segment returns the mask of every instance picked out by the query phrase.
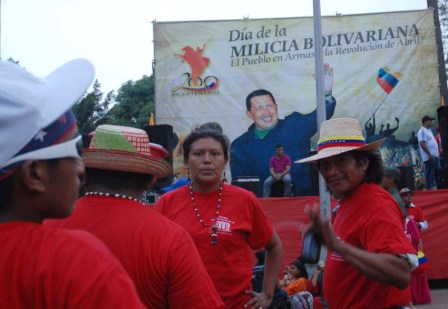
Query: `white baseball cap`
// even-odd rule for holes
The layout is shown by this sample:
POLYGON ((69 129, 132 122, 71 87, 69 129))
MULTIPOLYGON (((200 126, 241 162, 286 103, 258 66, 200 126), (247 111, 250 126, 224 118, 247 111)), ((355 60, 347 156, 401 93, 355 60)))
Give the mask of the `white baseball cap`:
POLYGON ((0 168, 27 144, 36 134, 40 129, 44 128, 56 120, 81 99, 92 82, 95 74, 94 67, 87 59, 75 59, 63 65, 44 78, 38 78, 17 64, 9 61, 0 61, 0 168))

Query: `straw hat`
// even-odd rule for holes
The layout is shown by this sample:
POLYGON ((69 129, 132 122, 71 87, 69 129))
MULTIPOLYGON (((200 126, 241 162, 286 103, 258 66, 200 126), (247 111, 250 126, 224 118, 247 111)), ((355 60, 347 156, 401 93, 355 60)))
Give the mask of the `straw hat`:
POLYGON ((346 152, 354 150, 359 151, 367 151, 369 152, 378 149, 383 144, 386 139, 382 139, 366 145, 365 139, 362 134, 360 125, 358 120, 350 118, 335 118, 322 122, 320 130, 320 138, 317 144, 317 154, 294 162, 296 163, 315 162, 321 159, 337 155, 346 152))
POLYGON ((157 178, 168 176, 171 172, 171 167, 164 159, 169 153, 165 151, 161 151, 162 146, 149 143, 149 139, 147 133, 143 130, 135 128, 115 125, 100 125, 95 129, 89 148, 83 149, 82 157, 84 163, 87 167, 107 170, 111 170, 153 175, 157 178))

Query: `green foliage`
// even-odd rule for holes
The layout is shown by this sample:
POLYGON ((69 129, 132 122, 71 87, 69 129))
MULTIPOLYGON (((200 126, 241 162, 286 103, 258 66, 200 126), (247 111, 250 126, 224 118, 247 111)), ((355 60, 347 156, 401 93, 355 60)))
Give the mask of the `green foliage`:
POLYGON ((438 0, 438 11, 439 15, 440 27, 442 39, 444 50, 445 66, 447 66, 448 60, 448 0, 438 0))
POLYGON ((97 79, 95 81, 92 92, 89 93, 80 101, 73 107, 73 111, 77 119, 78 123, 79 131, 86 134, 94 131, 95 127, 101 124, 108 123, 108 117, 107 113, 110 105, 114 100, 114 96, 113 91, 109 92, 104 100, 102 100, 103 94, 101 91, 101 86, 97 79))
POLYGON ((116 96, 113 91, 109 92, 103 101, 103 94, 101 91, 100 83, 96 80, 94 84, 92 92, 88 93, 84 98, 73 107, 74 112, 78 121, 79 129, 81 133, 88 133, 93 131, 98 125, 105 124, 111 124, 128 126, 141 128, 148 123, 151 112, 154 112, 154 77, 143 76, 143 78, 137 81, 129 81, 125 83, 120 87, 116 96), (111 104, 114 107, 110 108, 111 104))
POLYGON ((154 102, 154 78, 152 74, 149 78, 146 74, 143 78, 137 81, 128 81, 121 86, 116 97, 117 104, 112 108, 108 114, 109 119, 108 123, 143 128, 144 125, 148 124, 150 115, 154 110, 155 103, 154 102))

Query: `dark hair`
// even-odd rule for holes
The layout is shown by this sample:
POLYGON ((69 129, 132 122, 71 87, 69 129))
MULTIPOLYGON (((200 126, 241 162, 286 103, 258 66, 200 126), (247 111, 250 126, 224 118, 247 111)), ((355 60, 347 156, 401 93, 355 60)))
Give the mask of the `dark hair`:
POLYGON ((283 145, 281 144, 277 144, 275 147, 276 150, 280 148, 283 148, 283 145))
POLYGON ((136 190, 140 188, 143 193, 146 184, 153 179, 153 175, 118 171, 89 168, 86 167, 86 174, 88 174, 89 182, 89 190, 94 190, 91 188, 99 185, 103 187, 108 187, 109 190, 130 190, 128 189, 136 190))
POLYGON ((259 250, 255 252, 255 256, 257 260, 257 265, 263 265, 265 262, 265 250, 259 250))
POLYGON ((223 134, 223 130, 221 126, 218 122, 207 122, 197 127, 196 130, 212 130, 220 132, 222 134, 223 134))
POLYGON ((246 101, 246 105, 247 111, 250 111, 251 107, 251 99, 254 97, 268 95, 271 97, 275 105, 276 103, 276 102, 272 93, 264 89, 259 89, 252 92, 247 96, 246 101))
POLYGON ((11 204, 12 200, 12 196, 14 180, 17 174, 18 173, 15 173, 11 175, 0 181, 0 209, 4 210, 11 204))
POLYGON ((185 139, 182 144, 183 150, 183 156, 185 164, 188 160, 189 153, 191 149, 191 145, 198 140, 206 138, 212 138, 221 144, 224 154, 225 159, 228 160, 230 144, 230 142, 226 135, 218 130, 212 130, 208 128, 202 129, 199 127, 192 131, 185 139))
POLYGON ((369 164, 367 168, 366 173, 364 177, 363 182, 370 183, 380 184, 382 180, 383 176, 383 162, 379 151, 368 152, 364 151, 352 151, 353 156, 359 165, 367 159, 369 160, 369 164))
MULTIPOLYGON (((363 182, 367 183, 371 183, 380 184, 382 180, 384 172, 383 167, 383 161, 380 154, 379 150, 371 152, 365 151, 358 151, 355 150, 353 151, 346 152, 347 154, 351 154, 354 158, 358 166, 362 164, 364 161, 369 160, 369 164, 367 168, 366 173, 364 177, 363 182)), ((318 169, 320 171, 320 160, 317 161, 318 169)))
POLYGON ((305 265, 301 260, 299 257, 298 259, 297 259, 291 263, 293 265, 297 267, 300 271, 300 276, 305 278, 308 279, 308 274, 305 265))

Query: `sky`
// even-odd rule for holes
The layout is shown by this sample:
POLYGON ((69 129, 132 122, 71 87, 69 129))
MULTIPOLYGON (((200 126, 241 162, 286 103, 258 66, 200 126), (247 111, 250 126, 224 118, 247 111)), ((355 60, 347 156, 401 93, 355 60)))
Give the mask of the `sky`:
MULTIPOLYGON (((76 58, 86 58, 94 64, 96 71, 96 77, 101 84, 101 90, 105 93, 118 90, 121 85, 130 80, 135 81, 152 74, 153 48, 153 22, 242 19, 275 18, 313 16, 313 0, 297 0, 251 1, 231 0, 210 2, 202 0, 129 0, 123 1, 107 0, 1 0, 0 58, 5 59, 12 58, 37 76, 44 77, 64 63, 76 58)), ((321 16, 334 15, 338 13, 343 15, 427 9, 427 0, 320 0, 321 16)))

